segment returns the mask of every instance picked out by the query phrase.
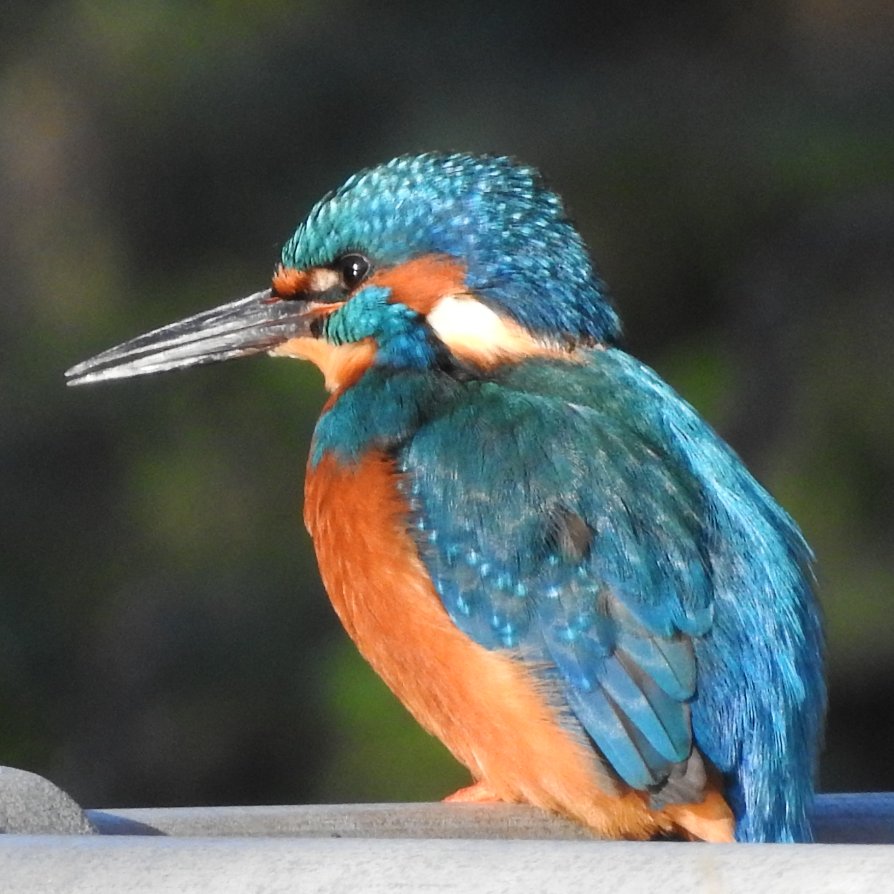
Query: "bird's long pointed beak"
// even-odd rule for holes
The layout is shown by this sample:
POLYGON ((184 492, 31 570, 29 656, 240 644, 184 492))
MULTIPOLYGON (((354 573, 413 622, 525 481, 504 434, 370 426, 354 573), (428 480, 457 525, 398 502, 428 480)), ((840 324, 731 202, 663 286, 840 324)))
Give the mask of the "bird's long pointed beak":
POLYGON ((268 289, 149 332, 103 352, 88 360, 74 366, 65 373, 69 386, 148 374, 226 360, 267 351, 291 339, 310 335, 310 322, 316 316, 314 303, 280 300, 268 289))

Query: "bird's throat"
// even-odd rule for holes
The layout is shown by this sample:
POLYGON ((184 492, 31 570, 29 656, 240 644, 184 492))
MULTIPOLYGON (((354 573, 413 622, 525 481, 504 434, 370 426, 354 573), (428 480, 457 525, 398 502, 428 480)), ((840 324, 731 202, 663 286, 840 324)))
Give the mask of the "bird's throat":
POLYGON ((292 338, 268 352, 273 356, 284 356, 310 360, 320 369, 324 376, 325 386, 330 393, 337 393, 353 385, 372 364, 376 353, 376 346, 372 339, 339 345, 334 345, 324 340, 307 337, 292 338))

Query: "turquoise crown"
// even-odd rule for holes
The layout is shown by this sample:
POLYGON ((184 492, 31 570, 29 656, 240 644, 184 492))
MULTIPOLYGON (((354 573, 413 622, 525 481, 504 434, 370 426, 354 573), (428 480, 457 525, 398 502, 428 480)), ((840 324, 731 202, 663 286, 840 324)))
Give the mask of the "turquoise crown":
POLYGON ((505 156, 430 153, 401 157, 359 173, 318 202, 283 249, 282 260, 286 266, 302 268, 327 264, 346 252, 362 252, 377 266, 391 266, 431 252, 457 258, 466 268, 466 286, 492 308, 503 311, 535 333, 571 341, 615 342, 620 334, 620 322, 605 293, 581 237, 568 218, 560 197, 546 186, 539 172, 505 156))

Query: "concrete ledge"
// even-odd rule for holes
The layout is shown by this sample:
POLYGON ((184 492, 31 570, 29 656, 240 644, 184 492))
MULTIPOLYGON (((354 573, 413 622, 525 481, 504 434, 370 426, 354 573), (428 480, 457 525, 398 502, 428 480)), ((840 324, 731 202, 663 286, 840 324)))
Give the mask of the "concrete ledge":
POLYGON ((589 891, 635 892, 759 894, 887 891, 894 876, 894 848, 872 845, 813 846, 809 845, 720 845, 562 841, 433 840, 115 837, 93 836, 0 836, 0 877, 4 890, 20 892, 142 892, 173 891, 200 894, 238 892, 316 892, 473 891, 477 894, 589 891))
POLYGON ((64 792, 44 777, 18 768, 0 766, 0 832, 24 834, 88 834, 96 831, 76 802, 64 792))
POLYGON ((842 793, 818 795, 813 815, 814 835, 818 843, 894 844, 894 792, 882 793, 842 793))
MULTIPOLYGON (((593 840, 591 836, 576 824, 531 807, 516 805, 411 804, 320 805, 253 807, 157 808, 87 811, 87 816, 98 832, 108 835, 164 835, 182 837, 290 837, 311 838, 332 837, 369 838, 593 840)), ((871 794, 832 794, 819 796, 813 820, 818 843, 894 844, 894 793, 871 794)))
POLYGON ((386 804, 97 810, 83 812, 69 797, 40 776, 4 768, 0 781, 0 814, 10 835, 0 835, 0 890, 20 892, 197 892, 374 892, 410 891, 497 892, 641 891, 782 894, 794 891, 841 892, 887 891, 894 871, 894 823, 894 794, 820 795, 814 815, 818 845, 720 845, 596 841, 575 824, 530 807, 509 805, 386 804))
POLYGON ((87 812, 92 824, 101 834, 160 834, 179 837, 286 837, 308 838, 537 839, 594 840, 588 832, 573 822, 522 805, 474 805, 426 803, 186 808, 157 809, 149 808, 87 812))
MULTIPOLYGON (((84 811, 64 792, 44 778, 23 770, 0 766, 0 832, 23 834, 99 834, 120 836, 237 837, 362 838, 592 840, 592 836, 576 824, 532 807, 519 805, 397 804, 326 805, 247 807, 155 808, 84 811)), ((814 827, 818 843, 894 844, 894 793, 819 795, 815 806, 814 827)))

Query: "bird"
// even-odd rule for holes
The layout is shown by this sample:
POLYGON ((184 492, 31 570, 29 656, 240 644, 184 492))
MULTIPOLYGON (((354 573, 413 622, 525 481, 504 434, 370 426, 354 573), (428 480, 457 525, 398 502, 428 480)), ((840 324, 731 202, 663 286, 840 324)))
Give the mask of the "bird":
POLYGON ((507 156, 427 151, 361 170, 317 203, 285 244, 268 288, 123 343, 69 369, 68 384, 81 384, 177 369, 260 353, 309 360, 321 369, 328 394, 310 442, 303 513, 332 606, 358 650, 425 730, 439 738, 471 774, 472 783, 444 800, 463 803, 527 803, 575 820, 598 838, 763 842, 811 841, 810 813, 826 702, 823 635, 810 549, 798 527, 715 431, 659 375, 624 349, 619 315, 562 200, 536 169, 507 156))

